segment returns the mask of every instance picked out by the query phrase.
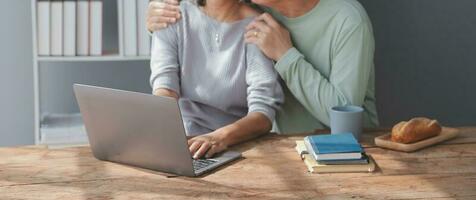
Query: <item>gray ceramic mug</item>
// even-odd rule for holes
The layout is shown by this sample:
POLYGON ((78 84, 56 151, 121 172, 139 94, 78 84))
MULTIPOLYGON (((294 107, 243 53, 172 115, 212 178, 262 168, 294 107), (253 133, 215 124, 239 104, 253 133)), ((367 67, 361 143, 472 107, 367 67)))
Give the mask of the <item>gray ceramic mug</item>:
POLYGON ((354 135, 356 139, 359 139, 362 132, 363 114, 364 109, 362 107, 349 105, 350 106, 338 106, 331 108, 330 117, 330 123, 331 133, 336 134, 349 132, 354 135))

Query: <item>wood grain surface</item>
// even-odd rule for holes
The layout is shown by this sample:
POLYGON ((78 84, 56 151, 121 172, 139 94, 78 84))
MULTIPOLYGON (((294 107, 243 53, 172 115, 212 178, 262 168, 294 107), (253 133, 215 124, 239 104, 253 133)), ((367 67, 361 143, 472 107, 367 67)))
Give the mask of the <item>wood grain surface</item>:
POLYGON ((93 157, 88 147, 81 147, 58 149, 49 149, 43 146, 0 148, 0 199, 69 199, 215 199, 387 199, 476 199, 476 127, 459 128, 461 134, 456 138, 438 145, 412 153, 397 152, 376 147, 373 141, 374 137, 385 134, 385 130, 371 130, 366 132, 362 140, 366 150, 376 161, 378 168, 375 173, 313 174, 307 173, 306 167, 294 150, 295 140, 302 139, 303 135, 285 136, 270 134, 249 142, 233 147, 243 153, 244 158, 202 177, 194 178, 176 177, 161 173, 97 160, 93 157))

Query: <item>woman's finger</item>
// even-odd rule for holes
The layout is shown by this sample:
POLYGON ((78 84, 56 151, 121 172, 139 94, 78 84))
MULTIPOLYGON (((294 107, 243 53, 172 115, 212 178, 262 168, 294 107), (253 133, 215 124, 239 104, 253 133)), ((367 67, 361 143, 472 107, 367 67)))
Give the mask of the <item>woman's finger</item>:
POLYGON ((207 152, 205 156, 206 158, 210 158, 214 156, 214 155, 220 151, 222 151, 217 147, 219 146, 214 145, 213 144, 207 152))
POLYGON ((196 152, 200 147, 203 142, 199 141, 193 141, 189 146, 189 150, 192 156, 193 155, 196 153, 196 152))
POLYGON ((204 156, 211 146, 210 143, 206 142, 205 142, 203 143, 202 143, 200 147, 195 153, 193 156, 194 159, 198 159, 204 156))

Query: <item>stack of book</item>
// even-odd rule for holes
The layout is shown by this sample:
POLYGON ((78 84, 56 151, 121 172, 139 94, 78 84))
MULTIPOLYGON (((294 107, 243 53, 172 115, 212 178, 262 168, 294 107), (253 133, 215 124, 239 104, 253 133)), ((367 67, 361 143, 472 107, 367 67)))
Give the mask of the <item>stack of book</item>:
POLYGON ((122 7, 123 17, 122 21, 123 31, 124 56, 150 56, 151 38, 146 26, 146 17, 149 0, 122 0, 122 7))
MULTIPOLYGON (((37 22, 38 56, 99 56, 103 55, 103 0, 37 0, 37 22)), ((117 0, 118 4, 118 17, 119 33, 121 41, 119 42, 122 54, 126 56, 150 56, 151 38, 146 26, 146 17, 149 0, 117 0)))
POLYGON ((343 134, 320 135, 308 136, 304 138, 304 141, 296 141, 296 149, 304 161, 310 172, 319 173, 346 172, 372 172, 375 168, 375 164, 371 157, 367 155, 355 138, 351 133, 341 133, 343 134))
POLYGON ((37 5, 38 51, 38 55, 43 56, 97 56, 102 55, 102 44, 103 6, 102 0, 38 0, 37 5))

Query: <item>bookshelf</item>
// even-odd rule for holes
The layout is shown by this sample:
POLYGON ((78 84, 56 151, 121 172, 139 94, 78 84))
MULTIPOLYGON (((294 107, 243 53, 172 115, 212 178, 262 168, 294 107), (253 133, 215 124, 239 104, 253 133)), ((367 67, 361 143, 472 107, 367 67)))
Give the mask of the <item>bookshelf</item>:
POLYGON ((106 86, 143 92, 150 92, 148 87, 147 80, 143 80, 140 84, 134 83, 142 81, 148 73, 147 68, 150 56, 124 56, 123 19, 123 0, 103 0, 103 54, 99 56, 38 56, 38 27, 37 10, 38 0, 31 0, 33 49, 34 115, 35 144, 44 144, 54 146, 62 146, 75 145, 87 143, 87 139, 84 127, 72 90, 72 83, 79 83, 103 86, 106 86), (119 83, 114 76, 117 74, 123 74, 120 79, 125 81, 119 83), (137 71, 139 75, 132 78, 126 75, 137 71), (52 75, 48 72, 54 72, 61 75, 60 77, 52 75), (53 112, 47 108, 60 107, 53 112), (128 82, 133 83, 130 88, 128 82), (107 74, 114 72, 113 76, 107 74))

